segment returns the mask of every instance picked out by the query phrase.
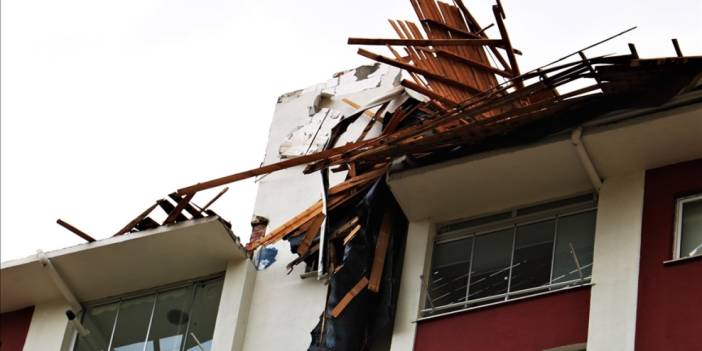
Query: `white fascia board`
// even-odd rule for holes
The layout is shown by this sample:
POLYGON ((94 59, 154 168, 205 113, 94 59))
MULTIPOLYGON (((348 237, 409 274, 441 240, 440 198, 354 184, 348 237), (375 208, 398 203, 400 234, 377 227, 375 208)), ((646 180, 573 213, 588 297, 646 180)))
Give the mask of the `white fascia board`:
MULTIPOLYGON (((246 252, 236 236, 215 216, 180 223, 83 244, 46 253, 69 287, 82 302, 133 292, 225 271, 227 262, 246 259, 246 252)), ((43 268, 37 255, 2 263, 0 271, 0 311, 5 312, 62 299, 61 294, 43 268)))

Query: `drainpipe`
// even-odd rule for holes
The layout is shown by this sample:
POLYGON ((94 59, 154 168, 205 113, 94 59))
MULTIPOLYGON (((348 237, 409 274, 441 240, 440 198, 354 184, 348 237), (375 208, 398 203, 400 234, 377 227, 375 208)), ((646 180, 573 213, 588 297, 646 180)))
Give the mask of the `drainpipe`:
POLYGON ((589 178, 596 192, 599 193, 600 189, 602 186, 602 181, 583 143, 582 138, 582 127, 577 127, 571 134, 571 141, 576 150, 577 155, 589 178))
POLYGON ((86 336, 90 333, 80 322, 75 316, 82 311, 82 307, 78 300, 66 283, 46 254, 41 250, 37 250, 37 255, 41 264, 53 282, 54 284, 71 308, 66 313, 67 318, 70 322, 82 336, 86 336))

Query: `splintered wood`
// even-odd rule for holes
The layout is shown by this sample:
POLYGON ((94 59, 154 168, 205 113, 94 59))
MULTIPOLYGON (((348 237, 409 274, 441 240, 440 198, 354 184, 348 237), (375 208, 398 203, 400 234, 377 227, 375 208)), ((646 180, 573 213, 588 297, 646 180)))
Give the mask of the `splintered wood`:
MULTIPOLYGON (((492 8, 499 39, 489 38, 483 28, 460 0, 453 5, 434 0, 410 0, 420 23, 389 19, 390 25, 399 38, 389 39, 367 38, 349 38, 349 45, 382 45, 390 51, 391 58, 360 48, 357 53, 373 60, 406 70, 409 79, 399 81, 401 86, 424 95, 429 99, 415 98, 413 94, 405 93, 402 101, 386 102, 373 111, 360 111, 338 122, 324 150, 186 187, 177 192, 183 201, 196 192, 240 180, 306 164, 304 174, 329 170, 333 172, 348 171, 345 181, 326 189, 327 203, 318 201, 264 236, 246 244, 249 251, 285 238, 298 242, 296 258, 286 266, 290 269, 304 261, 311 262, 312 256, 321 253, 325 263, 321 269, 331 275, 344 274, 351 269, 346 262, 340 261, 341 253, 363 240, 365 244, 374 245, 374 254, 363 276, 333 309, 332 317, 338 317, 364 288, 377 293, 382 291, 382 279, 393 236, 394 212, 383 213, 379 229, 364 227, 377 220, 378 213, 368 216, 358 209, 368 190, 389 172, 390 166, 413 167, 440 161, 479 151, 495 142, 509 144, 520 129, 538 122, 561 123, 563 117, 606 101, 611 95, 630 91, 635 84, 642 65, 654 66, 687 62, 688 57, 670 58, 663 60, 641 60, 635 55, 587 58, 582 52, 577 61, 554 65, 574 54, 532 71, 521 74, 516 59, 519 52, 511 43, 504 20, 505 12, 499 2, 492 8), (339 138, 362 113, 371 118, 362 132, 343 145, 335 145, 339 138), (596 81, 594 85, 583 84, 560 95, 557 89, 576 80, 580 83, 587 79, 596 81), (376 122, 382 125, 380 136, 366 138, 367 134, 376 122), (323 223, 327 224, 324 237, 320 235, 323 223)), ((176 200, 179 211, 166 210, 170 218, 188 210, 187 204, 176 200)), ((358 110, 361 105, 345 98, 344 102, 358 110)))
POLYGON ((337 318, 351 302, 364 288, 366 288, 369 282, 368 278, 362 277, 358 282, 339 302, 332 310, 332 317, 337 318))
POLYGON ((434 0, 412 0, 411 2, 420 21, 423 31, 412 21, 390 20, 390 25, 401 39, 349 38, 348 45, 387 45, 395 58, 379 55, 360 48, 358 52, 362 56, 409 71, 414 82, 404 82, 403 86, 450 105, 454 105, 473 97, 498 85, 495 74, 508 78, 514 78, 519 73, 514 55, 514 50, 503 28, 504 23, 499 20, 501 39, 489 39, 475 19, 459 1, 457 6, 434 0), (502 65, 499 69, 492 66, 485 51, 486 46, 502 65), (403 46, 407 60, 391 46, 403 46), (510 64, 501 55, 498 48, 506 51, 510 64))

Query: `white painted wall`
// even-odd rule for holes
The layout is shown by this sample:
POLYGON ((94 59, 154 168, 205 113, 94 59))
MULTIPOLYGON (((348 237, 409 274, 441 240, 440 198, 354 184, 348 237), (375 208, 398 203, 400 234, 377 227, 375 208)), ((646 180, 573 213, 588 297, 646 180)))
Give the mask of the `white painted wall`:
POLYGON ((391 351, 407 351, 413 349, 416 329, 416 320, 424 298, 421 277, 426 274, 428 261, 430 262, 429 253, 434 233, 434 225, 429 221, 409 222, 405 254, 396 314, 391 344, 391 351))
POLYGON ((236 260, 228 263, 224 279, 223 288, 216 321, 212 344, 212 350, 218 350, 237 351, 242 349, 247 326, 247 322, 251 297, 254 289, 256 271, 252 263, 248 260, 236 260))
POLYGON ((594 251, 591 295, 587 350, 592 351, 620 350, 621 351, 634 350, 634 343, 636 320, 637 297, 644 187, 644 170, 627 175, 614 177, 606 179, 600 193, 598 208, 594 251))
POLYGON ((23 351, 32 351, 67 350, 72 338, 73 333, 72 328, 68 328, 68 320, 64 312, 70 308, 65 302, 60 301, 49 303, 35 306, 28 332, 25 341, 23 351))

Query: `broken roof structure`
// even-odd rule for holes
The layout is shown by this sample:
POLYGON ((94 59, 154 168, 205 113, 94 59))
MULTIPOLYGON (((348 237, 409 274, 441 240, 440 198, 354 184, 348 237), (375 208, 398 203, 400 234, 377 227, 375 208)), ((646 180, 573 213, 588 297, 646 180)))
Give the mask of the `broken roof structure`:
MULTIPOLYGON (((305 166, 305 173, 318 173, 322 191, 318 200, 306 209, 264 235, 254 235, 246 247, 249 252, 285 239, 298 258, 287 264, 289 271, 302 262, 316 269, 317 278, 329 281, 325 306, 320 306, 320 319, 313 331, 309 350, 364 350, 382 344, 393 327, 408 219, 385 181, 388 174, 426 166, 486 151, 534 142, 560 133, 567 133, 586 122, 601 119, 611 112, 662 106, 675 97, 700 88, 702 57, 683 56, 675 40, 676 57, 641 59, 632 44, 628 55, 588 57, 584 49, 534 70, 521 73, 516 58, 522 53, 512 45, 505 23, 506 12, 498 0, 492 9, 500 38, 489 38, 485 30, 460 0, 450 4, 434 0, 411 0, 420 24, 392 19, 390 24, 399 39, 349 38, 348 44, 386 47, 393 57, 384 56, 362 48, 357 53, 377 63, 352 73, 365 75, 381 73, 399 77, 399 86, 390 87, 364 105, 346 101, 356 111, 347 116, 325 106, 323 99, 344 93, 326 85, 314 98, 309 112, 311 123, 292 132, 279 149, 280 160, 257 168, 182 188, 168 196, 172 201, 160 200, 118 231, 116 235, 152 229, 162 225, 217 215, 207 208, 216 198, 201 208, 191 203, 193 196, 200 191, 298 166, 305 166), (371 118, 357 137, 349 140, 347 130, 364 115, 371 118), (168 216, 161 224, 148 216, 158 205, 168 216), (340 182, 332 182, 329 177, 344 175, 340 182), (399 70, 406 72, 407 79, 400 79, 399 70)), ((305 92, 292 92, 279 99, 290 99, 305 92)), ((598 180, 595 174, 592 178, 595 188, 598 180)), ((348 79, 343 73, 336 78, 348 79)))
MULTIPOLYGON (((379 45, 387 47, 394 57, 386 57, 361 48, 357 53, 372 60, 405 70, 411 79, 401 81, 401 87, 357 109, 356 113, 342 118, 323 136, 324 148, 315 152, 298 152, 299 156, 258 168, 179 189, 178 194, 188 196, 205 189, 299 165, 306 165, 305 173, 320 172, 323 192, 320 200, 293 218, 261 237, 256 237, 246 246, 250 251, 285 238, 298 258, 288 264, 288 270, 303 262, 318 267, 319 276, 330 280, 326 306, 314 331, 310 349, 358 350, 369 347, 391 328, 396 300, 406 219, 384 182, 385 174, 436 163, 476 153, 530 142, 565 131, 612 111, 659 106, 675 96, 698 88, 702 57, 683 57, 675 40, 676 58, 639 59, 633 44, 629 55, 586 57, 585 49, 529 72, 521 73, 515 56, 521 53, 511 44, 505 24, 505 11, 499 2, 492 8, 500 35, 499 39, 488 38, 484 29, 459 0, 453 5, 433 0, 412 0, 420 25, 407 21, 389 21, 400 39, 349 38, 352 45, 379 45), (382 124, 380 136, 370 137, 364 132, 355 141, 339 142, 349 125, 371 110, 372 116, 365 130, 382 124), (330 186, 329 172, 348 171, 344 182, 330 186)), ((308 150, 319 149, 320 139, 314 138, 308 150)))

